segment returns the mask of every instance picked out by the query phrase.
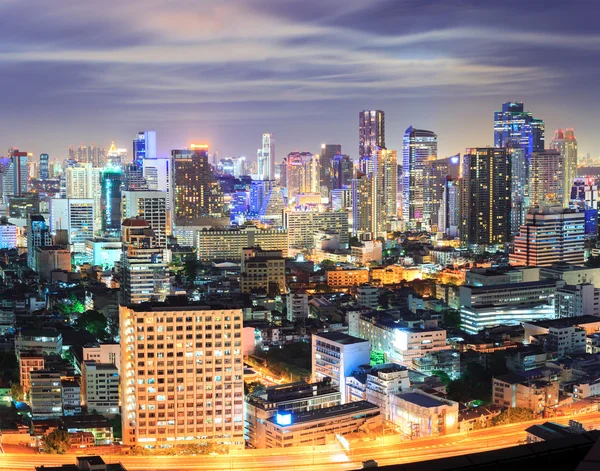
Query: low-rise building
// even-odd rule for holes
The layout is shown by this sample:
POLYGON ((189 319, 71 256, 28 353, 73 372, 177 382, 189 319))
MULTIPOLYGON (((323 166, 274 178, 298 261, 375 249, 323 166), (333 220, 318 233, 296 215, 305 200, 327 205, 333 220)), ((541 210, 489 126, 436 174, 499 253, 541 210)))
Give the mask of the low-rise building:
POLYGON ((585 429, 581 425, 581 424, 574 421, 570 421, 569 425, 563 425, 551 422, 547 422, 530 426, 526 429, 527 435, 527 443, 537 443, 550 440, 558 440, 566 438, 575 434, 585 433, 585 429))
POLYGON ((82 384, 83 402, 88 412, 92 412, 107 416, 114 416, 119 414, 119 375, 117 366, 111 363, 98 363, 89 360, 83 362, 82 377, 82 384))
POLYGON ((266 448, 266 421, 280 412, 285 411, 295 414, 340 405, 341 401, 341 395, 338 389, 332 386, 331 381, 327 380, 315 383, 296 383, 274 386, 250 395, 246 397, 245 418, 245 437, 247 444, 254 448, 266 448))
POLYGON ((43 418, 61 417, 63 413, 62 404, 61 378, 59 372, 52 370, 45 369, 30 372, 30 378, 31 382, 30 389, 30 398, 32 414, 33 418, 43 418))
POLYGON ((378 309, 379 303, 379 288, 375 286, 368 284, 363 284, 357 287, 356 300, 358 305, 363 307, 367 307, 374 310, 378 309))
POLYGON ((93 434, 95 439, 95 445, 111 445, 114 439, 113 434, 113 428, 107 418, 101 415, 78 415, 74 416, 66 416, 61 419, 64 427, 69 433, 84 432, 89 432, 93 434))
POLYGON ((33 371, 43 370, 45 367, 45 359, 43 355, 37 351, 21 351, 19 355, 19 372, 20 382, 23 393, 27 394, 29 392, 31 383, 30 374, 33 371))
POLYGON ((536 413, 540 413, 547 408, 553 408, 557 406, 559 402, 559 386, 558 381, 550 381, 527 380, 522 376, 514 373, 510 373, 505 375, 494 377, 492 381, 493 388, 492 393, 492 402, 497 405, 507 407, 518 407, 530 409, 536 413))
POLYGON ((458 402, 446 400, 424 392, 418 389, 414 392, 401 393, 392 396, 392 413, 391 420, 399 429, 403 436, 412 439, 456 433, 458 429, 458 402))
POLYGON ((600 332, 600 317, 587 315, 569 318, 553 319, 530 321, 523 321, 522 324, 524 328, 524 336, 523 338, 525 343, 531 343, 534 336, 544 335, 549 333, 551 327, 557 328, 570 327, 572 326, 584 329, 587 335, 589 336, 600 332))
POLYGON ((286 287, 285 266, 285 260, 282 255, 282 251, 271 251, 263 250, 259 247, 244 248, 243 251, 240 281, 241 293, 247 293, 262 290, 268 293, 274 293, 279 294, 285 292, 286 287))
POLYGON ((308 318, 309 312, 309 303, 308 294, 305 292, 297 292, 295 293, 289 293, 287 296, 286 309, 287 317, 286 315, 288 321, 293 322, 299 319, 304 319, 308 318))
POLYGON ((55 354, 60 355, 62 352, 62 334, 53 329, 22 329, 17 334, 15 338, 15 350, 18 356, 20 351, 38 351, 45 355, 55 354))
POLYGON ((564 281, 567 285, 592 284, 595 286, 600 286, 600 268, 595 268, 566 263, 555 263, 550 266, 539 267, 540 277, 542 279, 549 279, 557 281, 564 281))
POLYGON ((81 389, 80 385, 77 381, 61 380, 61 389, 63 413, 66 416, 71 415, 80 414, 82 410, 81 405, 81 389))
MULTIPOLYGON (((114 364, 119 369, 121 361, 120 360, 120 344, 115 342, 106 343, 89 345, 85 345, 82 349, 82 357, 81 361, 94 361, 98 363, 114 364)), ((80 372, 82 367, 80 364, 80 372)))
POLYGON ((69 249, 63 246, 37 246, 35 250, 36 267, 41 278, 45 281, 52 281, 52 272, 57 270, 71 272, 72 268, 71 253, 69 249))
POLYGON ((573 400, 578 401, 592 396, 596 396, 600 395, 600 378, 588 378, 580 381, 573 385, 573 400))
POLYGON ((363 284, 369 282, 369 268, 364 268, 362 269, 340 269, 327 271, 326 278, 327 285, 331 288, 346 288, 363 284))
POLYGON ((428 353, 420 357, 413 358, 412 365, 412 369, 429 376, 438 372, 442 372, 448 375, 451 380, 459 379, 460 375, 460 355, 457 351, 451 350, 443 350, 439 351, 428 353))
POLYGON ((562 281, 558 281, 555 298, 555 310, 557 318, 574 317, 586 315, 600 316, 600 290, 590 283, 574 285, 569 285, 562 281))
POLYGON ((281 448, 324 445, 330 443, 334 443, 337 435, 342 436, 353 432, 374 430, 381 426, 382 418, 378 407, 365 401, 361 401, 295 414, 288 412, 281 412, 270 418, 265 422, 266 434, 266 448, 281 448))

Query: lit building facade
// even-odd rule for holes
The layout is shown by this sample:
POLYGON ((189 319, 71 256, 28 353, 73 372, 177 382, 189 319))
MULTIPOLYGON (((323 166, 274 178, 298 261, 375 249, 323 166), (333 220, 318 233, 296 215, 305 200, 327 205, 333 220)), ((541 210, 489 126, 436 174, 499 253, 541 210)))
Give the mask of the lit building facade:
POLYGON ((154 232, 156 245, 158 247, 167 248, 167 237, 171 232, 169 216, 167 210, 167 205, 168 193, 161 191, 122 191, 122 197, 121 212, 124 218, 140 217, 146 221, 154 232))
POLYGON ((329 211, 307 210, 286 210, 283 214, 283 226, 288 232, 289 248, 302 250, 314 247, 314 235, 315 231, 320 230, 334 231, 339 234, 341 248, 347 248, 349 241, 349 223, 347 211, 329 211))
POLYGON ((385 113, 381 110, 366 110, 359 113, 359 158, 372 155, 375 146, 385 148, 385 113))
POLYGON ((371 232, 373 238, 382 237, 386 236, 388 223, 397 218, 397 155, 396 151, 383 148, 375 147, 372 157, 373 161, 373 168, 371 180, 371 232))
POLYGON ((283 294, 286 290, 285 260, 282 256, 280 251, 269 251, 263 250, 259 247, 243 248, 240 279, 240 288, 242 293, 251 293, 257 291, 264 291, 270 294, 283 294))
POLYGON ((447 435, 458 432, 458 403, 416 390, 418 391, 401 393, 392 396, 392 422, 398 427, 401 434, 408 439, 414 439, 433 436, 447 435))
MULTIPOLYGON (((334 177, 333 173, 334 169, 334 159, 342 153, 342 148, 340 144, 321 144, 320 165, 320 184, 322 192, 326 197, 333 188, 341 188, 341 186, 338 187, 334 186, 334 177)), ((342 171, 338 176, 338 180, 343 177, 343 170, 341 167, 337 169, 342 171)), ((346 155, 348 161, 350 160, 346 155)))
POLYGON ((112 363, 101 363, 91 360, 84 360, 82 364, 82 379, 83 405, 87 408, 88 412, 95 411, 100 415, 109 416, 114 416, 118 415, 120 411, 119 404, 119 376, 117 366, 112 363))
POLYGON ((283 257, 287 257, 288 251, 288 234, 287 230, 281 229, 263 229, 253 226, 242 226, 244 227, 226 228, 215 228, 199 230, 197 233, 197 253, 198 259, 202 261, 211 260, 233 260, 237 261, 241 259, 243 249, 247 247, 259 246, 264 250, 280 250, 283 257))
POLYGON ((567 188, 564 174, 565 170, 564 165, 564 157, 556 150, 546 150, 538 152, 533 152, 531 156, 529 171, 529 201, 531 206, 548 205, 558 204, 563 205, 565 191, 569 192, 572 183, 567 188))
POLYGON ((257 152, 258 176, 259 180, 275 180, 275 139, 273 133, 264 133, 262 136, 262 147, 257 152))
POLYGON ((568 207, 569 201, 569 190, 577 176, 578 154, 578 145, 573 128, 569 129, 557 129, 551 143, 551 147, 560 153, 564 160, 564 195, 563 206, 568 207))
POLYGON ((237 309, 212 309, 202 305, 167 303, 154 303, 120 308, 121 356, 121 378, 123 441, 129 445, 159 447, 179 444, 215 442, 236 449, 244 449, 244 398, 242 336, 242 311, 237 309))
POLYGON ((543 120, 534 118, 532 113, 524 110, 524 104, 521 102, 505 102, 502 106, 502 110, 494 112, 494 146, 514 149, 517 148, 523 148, 526 159, 528 162, 532 153, 545 150, 545 125, 543 120))
POLYGON ((52 199, 50 202, 50 229, 52 234, 59 230, 67 230, 68 236, 68 242, 71 246, 73 252, 85 252, 85 240, 94 237, 94 199, 52 199))
POLYGON ((156 133, 153 131, 139 131, 133 141, 133 162, 139 170, 143 169, 144 159, 156 159, 156 133))

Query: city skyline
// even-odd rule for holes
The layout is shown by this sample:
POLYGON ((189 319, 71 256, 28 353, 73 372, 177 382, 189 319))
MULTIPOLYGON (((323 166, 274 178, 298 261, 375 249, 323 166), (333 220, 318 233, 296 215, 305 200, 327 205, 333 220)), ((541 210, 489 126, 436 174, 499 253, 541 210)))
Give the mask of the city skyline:
POLYGON ((275 133, 280 156, 299 149, 317 153, 322 142, 340 143, 347 154, 357 159, 356 114, 364 109, 383 109, 386 114, 386 145, 400 151, 404 130, 411 125, 438 133, 440 157, 463 153, 466 147, 493 145, 493 114, 504 101, 519 101, 545 121, 548 137, 558 128, 575 128, 582 155, 597 156, 600 142, 593 129, 598 116, 591 99, 597 69, 593 56, 600 38, 594 30, 592 5, 584 1, 572 2, 566 11, 559 2, 510 2, 501 6, 480 5, 475 2, 395 2, 380 0, 361 7, 355 2, 332 1, 317 7, 314 2, 253 2, 253 6, 237 1, 211 3, 179 1, 166 7, 156 2, 142 4, 149 21, 131 24, 127 19, 142 7, 137 3, 79 7, 69 0, 28 6, 26 15, 21 4, 12 1, 0 7, 8 25, 35 32, 12 42, 0 56, 6 83, 2 96, 5 112, 0 145, 19 148, 36 155, 49 152, 51 159, 64 159, 68 145, 94 142, 108 147, 111 139, 129 150, 132 137, 141 129, 156 130, 159 156, 193 142, 208 142, 220 156, 245 155, 252 159, 264 132, 275 133), (27 127, 13 117, 19 114, 28 115, 27 127), (549 28, 560 23, 560 33, 548 34, 549 28), (497 43, 495 30, 504 32, 504 41, 497 43), (511 12, 511 5, 520 11, 518 19, 511 12), (207 27, 196 29, 196 18, 207 27))

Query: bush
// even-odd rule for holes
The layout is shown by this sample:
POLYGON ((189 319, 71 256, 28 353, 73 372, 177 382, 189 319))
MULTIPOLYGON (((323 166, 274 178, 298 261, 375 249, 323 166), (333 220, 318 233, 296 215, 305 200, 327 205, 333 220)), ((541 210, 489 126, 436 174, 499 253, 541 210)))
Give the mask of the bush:
POLYGON ((56 429, 50 433, 42 438, 43 450, 44 453, 55 454, 65 454, 68 450, 71 444, 70 439, 69 433, 65 430, 56 429))
POLYGON ((504 411, 496 417, 492 419, 492 425, 503 425, 522 422, 532 420, 536 418, 536 415, 531 409, 519 407, 509 408, 504 411))

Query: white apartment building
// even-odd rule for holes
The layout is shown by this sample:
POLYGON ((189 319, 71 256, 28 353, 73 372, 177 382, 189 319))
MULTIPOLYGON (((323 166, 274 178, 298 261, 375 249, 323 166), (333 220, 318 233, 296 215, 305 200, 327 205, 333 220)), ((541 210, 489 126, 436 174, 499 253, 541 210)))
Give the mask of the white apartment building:
POLYGON ((120 368, 121 360, 120 356, 121 348, 120 343, 102 343, 104 344, 87 345, 83 347, 82 351, 83 361, 94 361, 98 363, 113 364, 119 369, 120 368))
POLYGON ((347 248, 349 243, 349 226, 348 221, 349 215, 348 211, 343 210, 339 211, 287 210, 283 214, 283 224, 288 233, 289 247, 291 249, 305 250, 314 247, 314 231, 321 230, 333 231, 339 234, 341 248, 347 248))
POLYGON ((558 405, 559 397, 559 381, 550 382, 542 381, 529 381, 515 373, 508 374, 493 378, 492 403, 500 406, 509 407, 521 407, 530 409, 537 413, 541 412, 546 408, 551 408, 558 405))
POLYGON ((518 304, 530 302, 537 302, 541 300, 545 300, 549 303, 553 303, 556 289, 556 283, 552 280, 537 281, 520 283, 509 283, 486 286, 462 286, 459 288, 460 294, 460 306, 471 307, 494 304, 518 304))
POLYGON ((157 247, 167 248, 167 236, 171 234, 170 219, 168 212, 168 193, 164 191, 122 191, 122 197, 121 214, 124 219, 136 217, 140 217, 146 221, 154 232, 157 247))
POLYGON ((45 369, 43 370, 30 371, 30 379, 31 383, 29 395, 30 399, 32 415, 35 418, 48 418, 59 417, 63 415, 62 402, 62 397, 60 373, 53 370, 45 369))
POLYGON ((343 404, 347 402, 345 386, 347 377, 349 376, 362 365, 368 365, 370 361, 370 343, 365 340, 347 335, 339 332, 326 332, 312 335, 312 372, 313 378, 317 381, 321 381, 327 378, 331 378, 332 384, 339 389, 342 395, 341 399, 343 404))
POLYGON ((557 318, 582 316, 583 315, 589 315, 600 316, 600 289, 595 288, 591 283, 575 285, 569 285, 564 282, 558 281, 555 298, 555 309, 557 318))
POLYGON ((391 421, 398 427, 401 434, 406 438, 413 439, 431 436, 437 436, 450 434, 458 432, 458 402, 447 400, 417 390, 413 392, 408 392, 392 395, 392 407, 391 421))
POLYGON ((526 224, 521 226, 520 232, 514 239, 514 252, 508 256, 511 264, 535 266, 550 266, 554 263, 561 262, 580 264, 584 262, 585 213, 562 209, 562 205, 557 207, 545 207, 538 211, 531 212, 526 215, 526 224))
POLYGON ((585 329, 574 326, 557 326, 555 327, 550 327, 547 338, 545 340, 544 350, 556 354, 559 359, 563 358, 568 355, 586 354, 586 342, 587 338, 585 329))
POLYGON ((289 292, 287 296, 286 308, 287 316, 288 321, 292 322, 298 319, 306 319, 309 314, 309 305, 308 294, 305 292, 299 292, 293 293, 289 292))
POLYGON ((197 253, 198 259, 202 261, 221 260, 232 260, 237 261, 241 259, 243 249, 247 247, 259 246, 264 250, 281 250, 283 258, 287 257, 288 253, 288 231, 283 229, 260 229, 254 226, 245 226, 238 228, 215 228, 199 230, 197 233, 197 253))
POLYGON ((379 288, 375 286, 368 284, 363 284, 357 287, 356 298, 357 304, 360 306, 369 308, 377 311, 379 304, 379 288))
POLYGON ((597 287, 600 287, 600 268, 594 268, 561 262, 552 264, 551 266, 539 268, 540 274, 540 279, 551 279, 564 282, 569 285, 577 285, 590 283, 597 287))
POLYGON ((82 383, 83 405, 87 408, 88 414, 94 411, 98 414, 108 416, 113 416, 119 414, 119 375, 117 366, 111 363, 98 363, 94 361, 89 360, 82 362, 82 383))
POLYGON ((79 383, 76 381, 61 380, 61 385, 63 415, 71 415, 80 414, 82 410, 81 405, 81 388, 79 383))
POLYGON ((215 442, 239 449, 244 448, 244 396, 242 340, 242 311, 238 309, 215 309, 199 304, 169 302, 120 307, 121 357, 121 371, 125 372, 121 378, 123 441, 127 444, 153 447, 179 444, 215 442))

